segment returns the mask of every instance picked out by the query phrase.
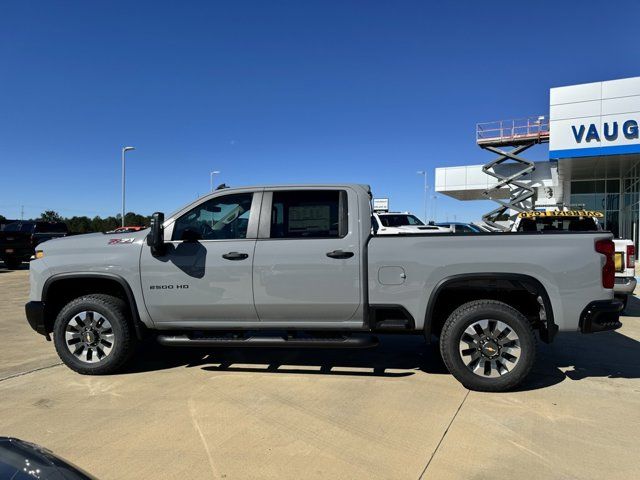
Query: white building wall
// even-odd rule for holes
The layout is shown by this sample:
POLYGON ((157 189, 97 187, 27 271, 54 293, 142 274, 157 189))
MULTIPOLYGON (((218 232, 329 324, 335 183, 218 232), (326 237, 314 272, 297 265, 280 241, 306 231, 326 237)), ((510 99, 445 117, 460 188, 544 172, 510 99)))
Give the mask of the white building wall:
MULTIPOLYGON (((482 194, 497 184, 497 179, 486 174, 482 170, 482 165, 472 165, 468 166, 435 168, 435 191, 462 200, 468 200, 489 199, 482 194)), ((532 174, 525 176, 521 181, 528 184, 537 189, 537 204, 557 203, 563 201, 563 186, 558 183, 557 167, 555 162, 536 162, 536 168, 532 174), (553 195, 548 198, 549 189, 550 188, 553 195)), ((505 176, 523 167, 511 164, 505 164, 497 167, 496 171, 505 176)), ((509 198, 509 192, 506 188, 492 194, 493 198, 509 198)))
POLYGON ((640 122, 640 77, 554 88, 550 89, 550 158, 554 159, 636 153, 640 153, 640 134, 638 126, 640 122))

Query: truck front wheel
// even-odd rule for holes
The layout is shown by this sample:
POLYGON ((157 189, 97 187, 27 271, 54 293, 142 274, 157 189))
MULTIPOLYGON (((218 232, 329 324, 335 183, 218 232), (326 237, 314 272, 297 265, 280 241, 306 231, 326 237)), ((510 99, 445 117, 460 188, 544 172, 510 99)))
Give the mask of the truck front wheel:
POLYGON ((134 351, 136 339, 132 328, 126 317, 126 305, 120 298, 102 294, 93 294, 76 298, 63 307, 55 320, 53 330, 55 347, 60 358, 71 369, 82 374, 95 375, 116 373, 129 359, 134 351))
POLYGON ((510 390, 520 384, 529 373, 535 361, 536 347, 535 334, 529 321, 519 312, 505 303, 492 300, 477 300, 463 304, 450 315, 444 324, 440 338, 440 350, 445 364, 454 377, 470 390, 493 392, 510 390))

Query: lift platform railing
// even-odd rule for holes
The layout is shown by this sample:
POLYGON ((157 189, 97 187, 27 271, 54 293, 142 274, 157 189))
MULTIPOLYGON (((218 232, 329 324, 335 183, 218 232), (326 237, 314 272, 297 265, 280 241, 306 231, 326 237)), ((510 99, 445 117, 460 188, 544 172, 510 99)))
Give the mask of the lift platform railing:
POLYGON ((499 156, 482 167, 483 172, 497 180, 492 187, 483 192, 484 196, 495 202, 500 206, 482 216, 483 221, 494 228, 508 229, 503 225, 496 222, 507 214, 512 221, 516 213, 524 211, 530 207, 535 197, 535 191, 527 178, 535 169, 535 163, 525 158, 521 155, 524 151, 537 144, 549 142, 549 120, 547 116, 541 115, 523 118, 480 123, 476 124, 476 142, 480 147, 499 156), (505 189, 509 191, 509 199, 505 202, 501 198, 505 189), (512 165, 508 172, 500 167, 504 165, 512 165), (496 196, 497 191, 502 191, 502 195, 496 196))
POLYGON ((494 146, 509 145, 516 145, 526 143, 545 143, 549 141, 549 120, 547 116, 542 115, 518 119, 504 120, 480 123, 476 124, 476 141, 478 145, 483 146, 490 145, 494 146))

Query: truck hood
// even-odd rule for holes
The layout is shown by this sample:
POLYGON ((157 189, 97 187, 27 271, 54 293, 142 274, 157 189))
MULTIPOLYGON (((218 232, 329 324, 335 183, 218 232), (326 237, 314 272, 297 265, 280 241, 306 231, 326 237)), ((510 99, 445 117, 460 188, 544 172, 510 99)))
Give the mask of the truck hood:
POLYGON ((114 247, 139 244, 145 239, 150 229, 146 229, 141 231, 118 234, 92 233, 68 236, 49 240, 39 245, 37 249, 45 251, 45 256, 49 253, 65 253, 80 252, 88 250, 103 249, 110 247, 114 247))

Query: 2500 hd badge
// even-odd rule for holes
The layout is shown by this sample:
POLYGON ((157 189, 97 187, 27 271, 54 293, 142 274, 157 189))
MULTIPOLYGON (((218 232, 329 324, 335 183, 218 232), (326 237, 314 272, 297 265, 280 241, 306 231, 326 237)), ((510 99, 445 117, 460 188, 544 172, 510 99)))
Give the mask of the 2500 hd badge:
POLYGON ((167 285, 151 285, 149 286, 150 290, 164 290, 183 289, 188 289, 190 285, 186 284, 181 284, 175 285, 169 284, 167 285))

